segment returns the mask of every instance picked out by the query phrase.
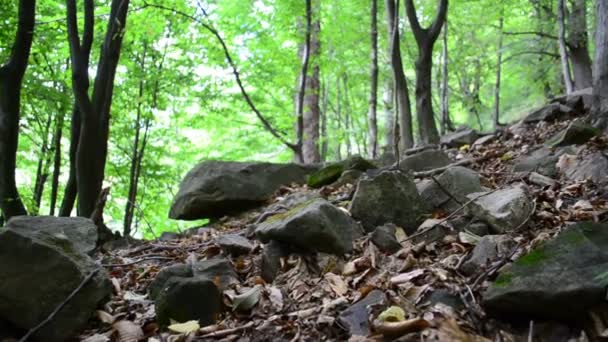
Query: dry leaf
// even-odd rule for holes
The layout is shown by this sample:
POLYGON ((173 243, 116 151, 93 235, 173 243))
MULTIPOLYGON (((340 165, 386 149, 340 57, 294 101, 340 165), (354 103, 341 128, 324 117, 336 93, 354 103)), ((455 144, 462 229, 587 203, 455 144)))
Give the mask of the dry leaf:
POLYGON ((179 333, 186 334, 197 332, 200 328, 200 326, 197 320, 192 320, 187 322, 174 324, 168 326, 168 329, 173 332, 179 333))
POLYGON ((413 271, 405 273, 400 274, 395 276, 390 279, 391 284, 396 285, 408 282, 420 276, 425 273, 425 269, 418 269, 413 271))
MULTIPOLYGON (((374 320, 373 325, 375 331, 387 337, 394 338, 405 335, 405 334, 424 330, 430 326, 429 322, 423 319, 416 318, 416 319, 405 320, 398 322, 382 322, 378 320, 374 320)), ((447 341, 453 341, 451 340, 444 340, 447 341)))
POLYGON ((106 324, 110 324, 114 323, 115 319, 115 317, 105 311, 101 310, 98 310, 97 309, 96 314, 98 318, 101 322, 106 324))
POLYGON ((328 282, 330 287, 338 296, 342 296, 346 294, 348 291, 348 287, 345 281, 339 276, 330 272, 324 275, 324 277, 328 282))
POLYGON ((381 322, 399 322, 405 320, 405 314, 404 310, 400 307, 396 306, 391 306, 385 310, 378 316, 378 320, 381 322))
POLYGON ((116 342, 136 342, 143 338, 144 334, 140 326, 131 321, 122 320, 117 322, 113 324, 113 328, 114 328, 117 334, 116 342))
POLYGON ((232 311, 247 311, 251 309, 259 302, 261 293, 262 287, 261 285, 257 285, 242 294, 235 296, 232 300, 232 311))

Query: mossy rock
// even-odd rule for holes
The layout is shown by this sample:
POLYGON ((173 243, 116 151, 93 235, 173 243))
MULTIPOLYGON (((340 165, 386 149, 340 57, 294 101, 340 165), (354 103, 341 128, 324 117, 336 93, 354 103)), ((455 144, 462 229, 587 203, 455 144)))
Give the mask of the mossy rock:
POLYGON ((569 227, 554 239, 546 242, 518 259, 507 269, 502 271, 483 296, 483 306, 490 315, 530 319, 536 318, 566 320, 579 318, 586 312, 605 300, 606 290, 608 283, 608 224, 600 224, 589 222, 583 222, 569 227))
POLYGON ((584 123, 577 120, 572 122, 567 128, 561 131, 547 141, 547 145, 551 147, 556 147, 563 146, 584 144, 585 143, 592 138, 600 134, 600 130, 594 127, 584 123))
POLYGON ((350 170, 364 171, 377 168, 374 164, 358 155, 355 155, 345 160, 330 164, 324 167, 308 176, 307 183, 311 188, 318 188, 333 183, 339 179, 343 172, 350 170))

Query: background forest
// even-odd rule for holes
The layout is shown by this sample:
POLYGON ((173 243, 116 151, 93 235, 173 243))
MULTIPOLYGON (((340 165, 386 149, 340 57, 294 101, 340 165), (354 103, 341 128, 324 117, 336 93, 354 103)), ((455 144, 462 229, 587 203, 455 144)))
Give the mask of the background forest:
MULTIPOLYGON (((168 209, 184 174, 202 159, 284 161, 294 160, 289 141, 295 141, 297 110, 309 110, 312 102, 318 107, 318 137, 314 137, 319 161, 339 160, 356 153, 371 158, 394 149, 394 80, 391 62, 395 49, 393 37, 400 43, 400 52, 410 100, 415 111, 415 64, 419 50, 402 2, 389 0, 374 2, 359 0, 312 0, 308 28, 306 2, 293 0, 201 1, 190 0, 152 1, 132 0, 128 10, 128 17, 114 83, 104 187, 111 187, 105 213, 106 225, 115 230, 148 237, 194 225, 167 220, 168 209), (312 96, 299 97, 303 61, 308 55, 308 87, 313 87, 312 96), (398 9, 398 34, 391 34, 386 5, 398 9), (373 48, 377 41, 377 97, 373 100, 373 48), (243 88, 235 81, 235 69, 243 88)), ((560 62, 558 2, 553 0, 454 0, 450 2, 446 21, 432 51, 432 103, 438 129, 442 132, 465 124, 484 132, 494 130, 497 119, 503 124, 519 118, 547 99, 566 92, 560 62)), ((42 0, 36 4, 35 33, 21 95, 21 114, 16 171, 17 188, 29 214, 59 214, 70 173, 70 130, 73 118, 72 66, 66 21, 66 1, 42 0)), ((565 2, 566 40, 574 40, 578 22, 593 38, 595 13, 593 1, 569 0, 565 2)), ((17 27, 18 1, 4 0, 0 2, 0 61, 8 60, 17 27)), ((111 13, 110 1, 95 1, 95 25, 88 73, 92 81, 96 74, 101 47, 111 13)), ((424 27, 432 24, 438 10, 437 0, 415 0, 417 16, 424 27)), ((78 1, 78 27, 83 31, 82 1, 78 1)), ((593 56, 593 39, 589 39, 589 54, 593 56)), ((421 142, 417 129, 413 129, 415 141, 421 142)), ((574 83, 577 90, 591 85, 574 83)))

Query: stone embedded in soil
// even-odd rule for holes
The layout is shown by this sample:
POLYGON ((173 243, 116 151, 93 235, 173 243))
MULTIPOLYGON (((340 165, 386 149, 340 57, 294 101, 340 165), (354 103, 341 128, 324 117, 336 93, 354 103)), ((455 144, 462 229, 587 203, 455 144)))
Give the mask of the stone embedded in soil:
POLYGON ((597 183, 602 183, 608 181, 608 158, 603 154, 599 152, 597 152, 581 157, 581 161, 576 156, 564 155, 564 158, 569 158, 569 161, 565 162, 560 162, 560 171, 569 179, 575 181, 581 181, 589 179, 597 183))
POLYGON ((286 212, 275 215, 258 225, 255 232, 257 237, 264 243, 274 240, 309 251, 322 252, 339 255, 351 252, 353 248, 353 239, 360 235, 359 225, 345 212, 323 199, 315 199, 297 206, 286 212))
POLYGON ((441 224, 443 220, 435 219, 427 219, 419 226, 416 232, 416 236, 412 240, 413 243, 417 244, 421 242, 426 242, 427 244, 443 240, 445 237, 451 233, 455 233, 448 226, 441 224))
MULTIPOLYGON (((64 341, 83 328, 98 306, 111 295, 112 287, 107 274, 97 263, 84 253, 89 245, 80 238, 79 247, 70 241, 68 233, 63 234, 59 228, 67 228, 74 220, 39 218, 37 222, 56 221, 51 226, 38 229, 19 227, 28 220, 24 218, 16 218, 17 225, 13 228, 12 219, 0 232, 0 320, 4 320, 21 329, 29 330, 47 318, 83 281, 89 275, 96 272, 54 318, 35 333, 34 338, 41 341, 64 341)), ((81 220, 86 226, 91 224, 87 221, 81 220)))
POLYGON ((238 234, 223 234, 216 239, 216 243, 220 246, 225 253, 235 256, 237 256, 245 254, 249 254, 253 249, 253 244, 246 238, 238 234))
POLYGON ((287 245, 277 241, 271 241, 264 245, 263 248, 261 268, 261 276, 264 281, 268 283, 272 283, 276 277, 280 270, 281 266, 280 259, 289 255, 290 249, 287 245))
POLYGON ((530 154, 517 159, 513 168, 513 172, 536 172, 545 176, 554 177, 557 175, 557 171, 556 164, 562 152, 551 149, 552 148, 543 147, 534 151, 530 154))
POLYGON ((478 193, 469 194, 468 198, 473 201, 468 205, 467 210, 469 214, 488 223, 494 231, 499 234, 512 231, 519 228, 529 217, 532 213, 534 205, 528 188, 523 184, 519 184, 514 186, 492 192, 478 193))
POLYGON ((365 298, 354 304, 342 312, 340 314, 337 321, 339 325, 349 332, 351 335, 368 336, 370 332, 369 322, 368 322, 371 311, 374 306, 387 306, 387 299, 385 294, 379 290, 372 290, 365 298))
POLYGON ((534 184, 545 187, 550 187, 556 184, 557 183, 555 179, 540 174, 536 172, 532 172, 529 176, 529 181, 534 184))
POLYGON ((192 320, 196 320, 203 326, 215 323, 215 318, 222 311, 221 293, 213 280, 206 277, 172 277, 167 282, 163 288, 159 293, 155 301, 155 306, 158 323, 162 326, 168 326, 172 320, 179 322, 186 322, 192 320))
MULTIPOLYGON (((450 164, 451 160, 448 155, 444 152, 439 150, 425 150, 415 154, 407 156, 401 160, 399 162, 398 168, 403 171, 407 172, 411 171, 416 172, 421 171, 425 171, 446 166, 450 164)), ((393 165, 396 167, 397 165, 393 165)))
POLYGON ((463 127, 454 132, 445 135, 441 137, 440 141, 442 145, 445 145, 451 147, 460 147, 466 145, 472 145, 479 137, 476 131, 467 127, 463 127))
POLYGON ((371 241, 377 246, 380 251, 391 254, 396 252, 400 250, 402 246, 399 242, 396 237, 396 232, 397 226, 391 223, 384 224, 386 225, 379 226, 375 229, 371 235, 371 241))
POLYGON ((584 144, 585 143, 592 138, 600 134, 600 131, 596 128, 580 121, 581 120, 575 120, 565 129, 561 131, 547 141, 546 145, 553 147, 584 144))
POLYGON ((566 117, 573 114, 573 109, 567 106, 557 103, 551 103, 534 111, 528 115, 523 119, 523 122, 528 123, 535 123, 541 121, 552 121, 566 117))
POLYGON ((367 232, 373 231, 376 227, 388 223, 393 223, 402 228, 409 234, 416 230, 418 223, 424 219, 423 215, 427 212, 425 204, 418 193, 416 186, 412 179, 401 171, 383 171, 378 175, 360 180, 352 201, 350 205, 350 211, 353 217, 361 222, 367 232))
POLYGON ((535 318, 569 320, 576 320, 586 315, 589 310, 605 302, 608 283, 608 224, 600 224, 588 222, 582 222, 567 228, 555 238, 550 240, 518 259, 508 268, 501 271, 497 278, 483 295, 483 306, 490 315, 523 319, 535 318))
POLYGON ((332 163, 311 174, 308 178, 307 182, 310 187, 315 188, 319 188, 325 185, 328 185, 338 180, 345 171, 352 170, 364 171, 378 168, 373 163, 357 155, 348 158, 342 161, 332 163))
POLYGON ((465 275, 473 275, 485 269, 493 263, 501 258, 508 256, 512 251, 516 244, 514 240, 509 235, 486 235, 479 241, 471 253, 469 257, 462 265, 460 269, 465 275))
POLYGON ((437 209, 441 208, 450 212, 459 208, 468 200, 466 196, 471 193, 484 191, 484 188, 481 186, 479 174, 473 170, 460 166, 455 166, 449 168, 436 178, 438 185, 434 180, 430 179, 424 180, 417 186, 423 201, 430 204, 437 209))

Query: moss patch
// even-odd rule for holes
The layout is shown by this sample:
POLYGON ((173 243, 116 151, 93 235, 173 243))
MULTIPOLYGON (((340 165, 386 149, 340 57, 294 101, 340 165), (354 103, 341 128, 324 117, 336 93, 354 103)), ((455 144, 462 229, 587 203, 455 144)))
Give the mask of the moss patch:
POLYGON ((296 214, 304 208, 316 201, 321 200, 318 198, 313 198, 299 204, 288 210, 284 212, 273 215, 266 219, 262 224, 265 223, 269 223, 283 220, 288 218, 296 214))
POLYGON ((548 259, 550 256, 543 247, 540 247, 521 257, 515 262, 516 265, 523 266, 534 266, 539 264, 548 259))
POLYGON ((339 178, 344 170, 344 165, 340 163, 336 163, 325 167, 318 171, 308 176, 307 184, 313 188, 318 188, 330 184, 339 179, 339 178))
POLYGON ((509 272, 503 272, 497 277, 494 283, 495 286, 501 287, 508 286, 511 282, 513 278, 513 274, 512 274, 509 272))

